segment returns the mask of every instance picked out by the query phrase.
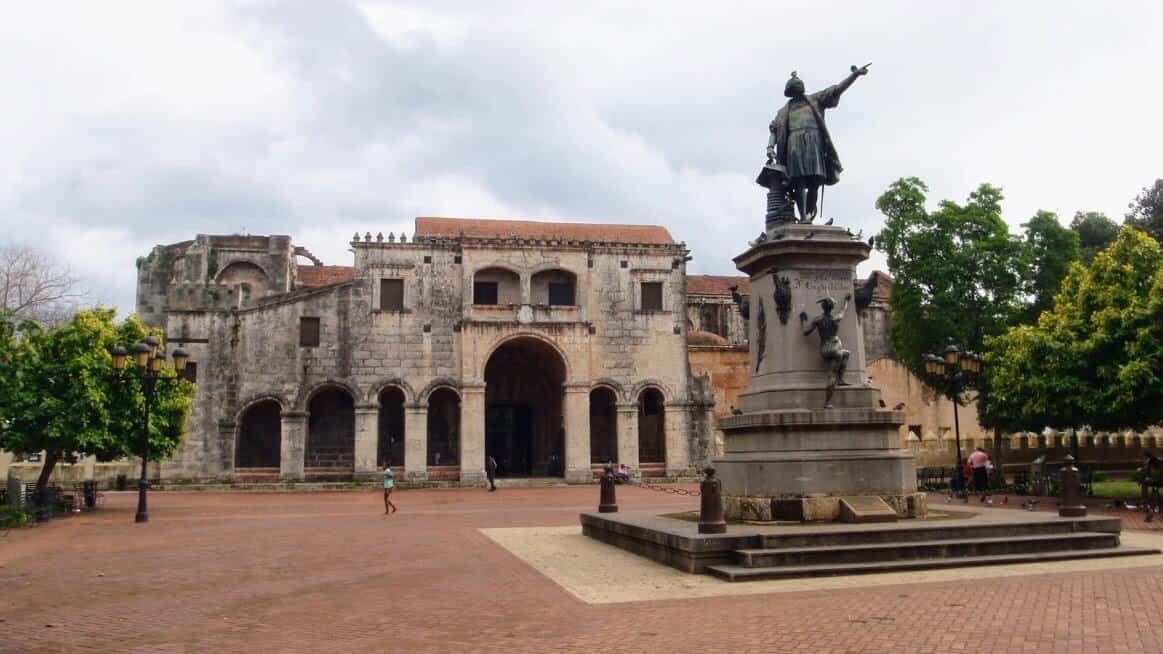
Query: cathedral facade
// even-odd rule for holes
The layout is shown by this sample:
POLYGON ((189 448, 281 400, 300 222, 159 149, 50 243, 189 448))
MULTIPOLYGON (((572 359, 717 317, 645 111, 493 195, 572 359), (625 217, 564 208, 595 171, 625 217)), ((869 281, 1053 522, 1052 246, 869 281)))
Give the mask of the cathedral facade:
POLYGON ((644 476, 688 476, 714 453, 711 394, 691 376, 687 358, 686 262, 690 252, 662 227, 418 218, 412 238, 365 234, 352 238, 353 266, 327 266, 286 236, 197 236, 195 240, 157 247, 138 264, 138 313, 145 323, 164 328, 167 345, 190 351, 197 390, 187 436, 177 455, 160 468, 163 479, 310 480, 370 477, 386 459, 410 482, 480 483, 487 455, 496 459, 500 477, 559 477, 570 482, 589 481, 605 461, 625 463, 644 476))

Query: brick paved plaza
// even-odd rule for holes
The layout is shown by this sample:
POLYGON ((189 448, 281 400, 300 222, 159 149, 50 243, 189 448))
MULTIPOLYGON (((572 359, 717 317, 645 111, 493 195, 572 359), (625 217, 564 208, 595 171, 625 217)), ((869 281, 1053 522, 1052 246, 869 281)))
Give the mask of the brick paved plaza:
MULTIPOLYGON (((724 583, 724 593, 751 593, 689 599, 587 604, 480 531, 484 528, 577 526, 577 512, 594 508, 596 486, 534 489, 404 491, 397 494, 400 513, 385 519, 377 492, 315 493, 153 493, 149 524, 133 525, 133 493, 108 493, 100 511, 10 533, 0 540, 0 650, 7 652, 107 651, 132 652, 328 652, 332 651, 497 652, 734 652, 1156 652, 1163 649, 1163 568, 1159 565, 1082 570, 1064 564, 1062 572, 985 578, 863 585, 853 577, 844 588, 826 579, 761 594, 724 583)), ((625 508, 694 508, 693 498, 619 487, 619 501, 625 508)))

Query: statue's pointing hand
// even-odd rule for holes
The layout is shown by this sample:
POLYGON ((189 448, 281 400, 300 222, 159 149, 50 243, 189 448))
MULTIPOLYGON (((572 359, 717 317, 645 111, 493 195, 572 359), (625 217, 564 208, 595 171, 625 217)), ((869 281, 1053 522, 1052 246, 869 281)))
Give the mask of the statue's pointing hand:
POLYGON ((850 68, 850 72, 857 75, 865 75, 868 73, 868 69, 871 64, 871 62, 862 67, 858 67, 853 64, 850 68))

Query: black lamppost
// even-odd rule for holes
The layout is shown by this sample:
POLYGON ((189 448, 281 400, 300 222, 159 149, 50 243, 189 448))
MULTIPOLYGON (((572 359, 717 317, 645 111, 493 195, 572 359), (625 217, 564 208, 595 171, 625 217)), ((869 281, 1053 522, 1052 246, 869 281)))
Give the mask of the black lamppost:
POLYGON ((933 354, 924 354, 924 367, 932 382, 952 401, 954 414, 956 458, 954 469, 957 476, 961 475, 962 457, 959 428, 958 407, 960 393, 977 378, 981 371, 982 363, 980 355, 970 351, 960 349, 950 341, 940 356, 933 354))
MULTIPOLYGON (((156 395, 158 383, 177 383, 177 378, 164 378, 160 376, 165 364, 165 352, 158 350, 159 341, 154 337, 150 336, 133 348, 133 356, 137 371, 137 378, 145 400, 141 444, 141 476, 139 482, 139 496, 135 521, 139 523, 148 522, 147 499, 148 480, 147 475, 147 465, 149 453, 150 407, 156 395)), ((124 347, 116 346, 112 351, 112 363, 119 380, 126 381, 130 375, 123 375, 128 353, 124 347)), ((173 368, 180 374, 185 368, 189 355, 180 348, 173 352, 173 368)))

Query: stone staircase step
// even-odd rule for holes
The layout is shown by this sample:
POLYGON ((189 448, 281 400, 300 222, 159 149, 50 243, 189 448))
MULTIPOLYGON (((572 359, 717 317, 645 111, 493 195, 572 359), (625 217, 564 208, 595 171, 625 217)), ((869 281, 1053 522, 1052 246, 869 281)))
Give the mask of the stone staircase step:
POLYGON ((752 568, 729 564, 708 566, 707 570, 713 575, 732 582, 739 581, 849 575, 979 566, 1045 562, 1159 554, 1158 549, 1125 546, 1110 548, 982 556, 884 561, 855 563, 816 564, 810 565, 752 568))
POLYGON ((806 565, 825 563, 853 563, 915 559, 983 556, 1053 551, 1116 548, 1120 543, 1118 533, 1078 532, 1074 533, 1007 536, 969 539, 901 542, 758 549, 743 549, 735 551, 736 562, 744 567, 760 567, 806 565))
POLYGON ((767 534, 762 537, 763 548, 768 549, 872 543, 901 543, 919 541, 950 540, 967 540, 983 538, 1045 534, 1064 534, 1082 532, 1118 533, 1121 529, 1121 520, 1116 517, 1089 517, 1070 520, 1049 520, 1019 524, 1004 523, 998 524, 945 525, 919 526, 903 523, 892 526, 869 528, 853 527, 841 529, 810 531, 803 533, 767 534))

